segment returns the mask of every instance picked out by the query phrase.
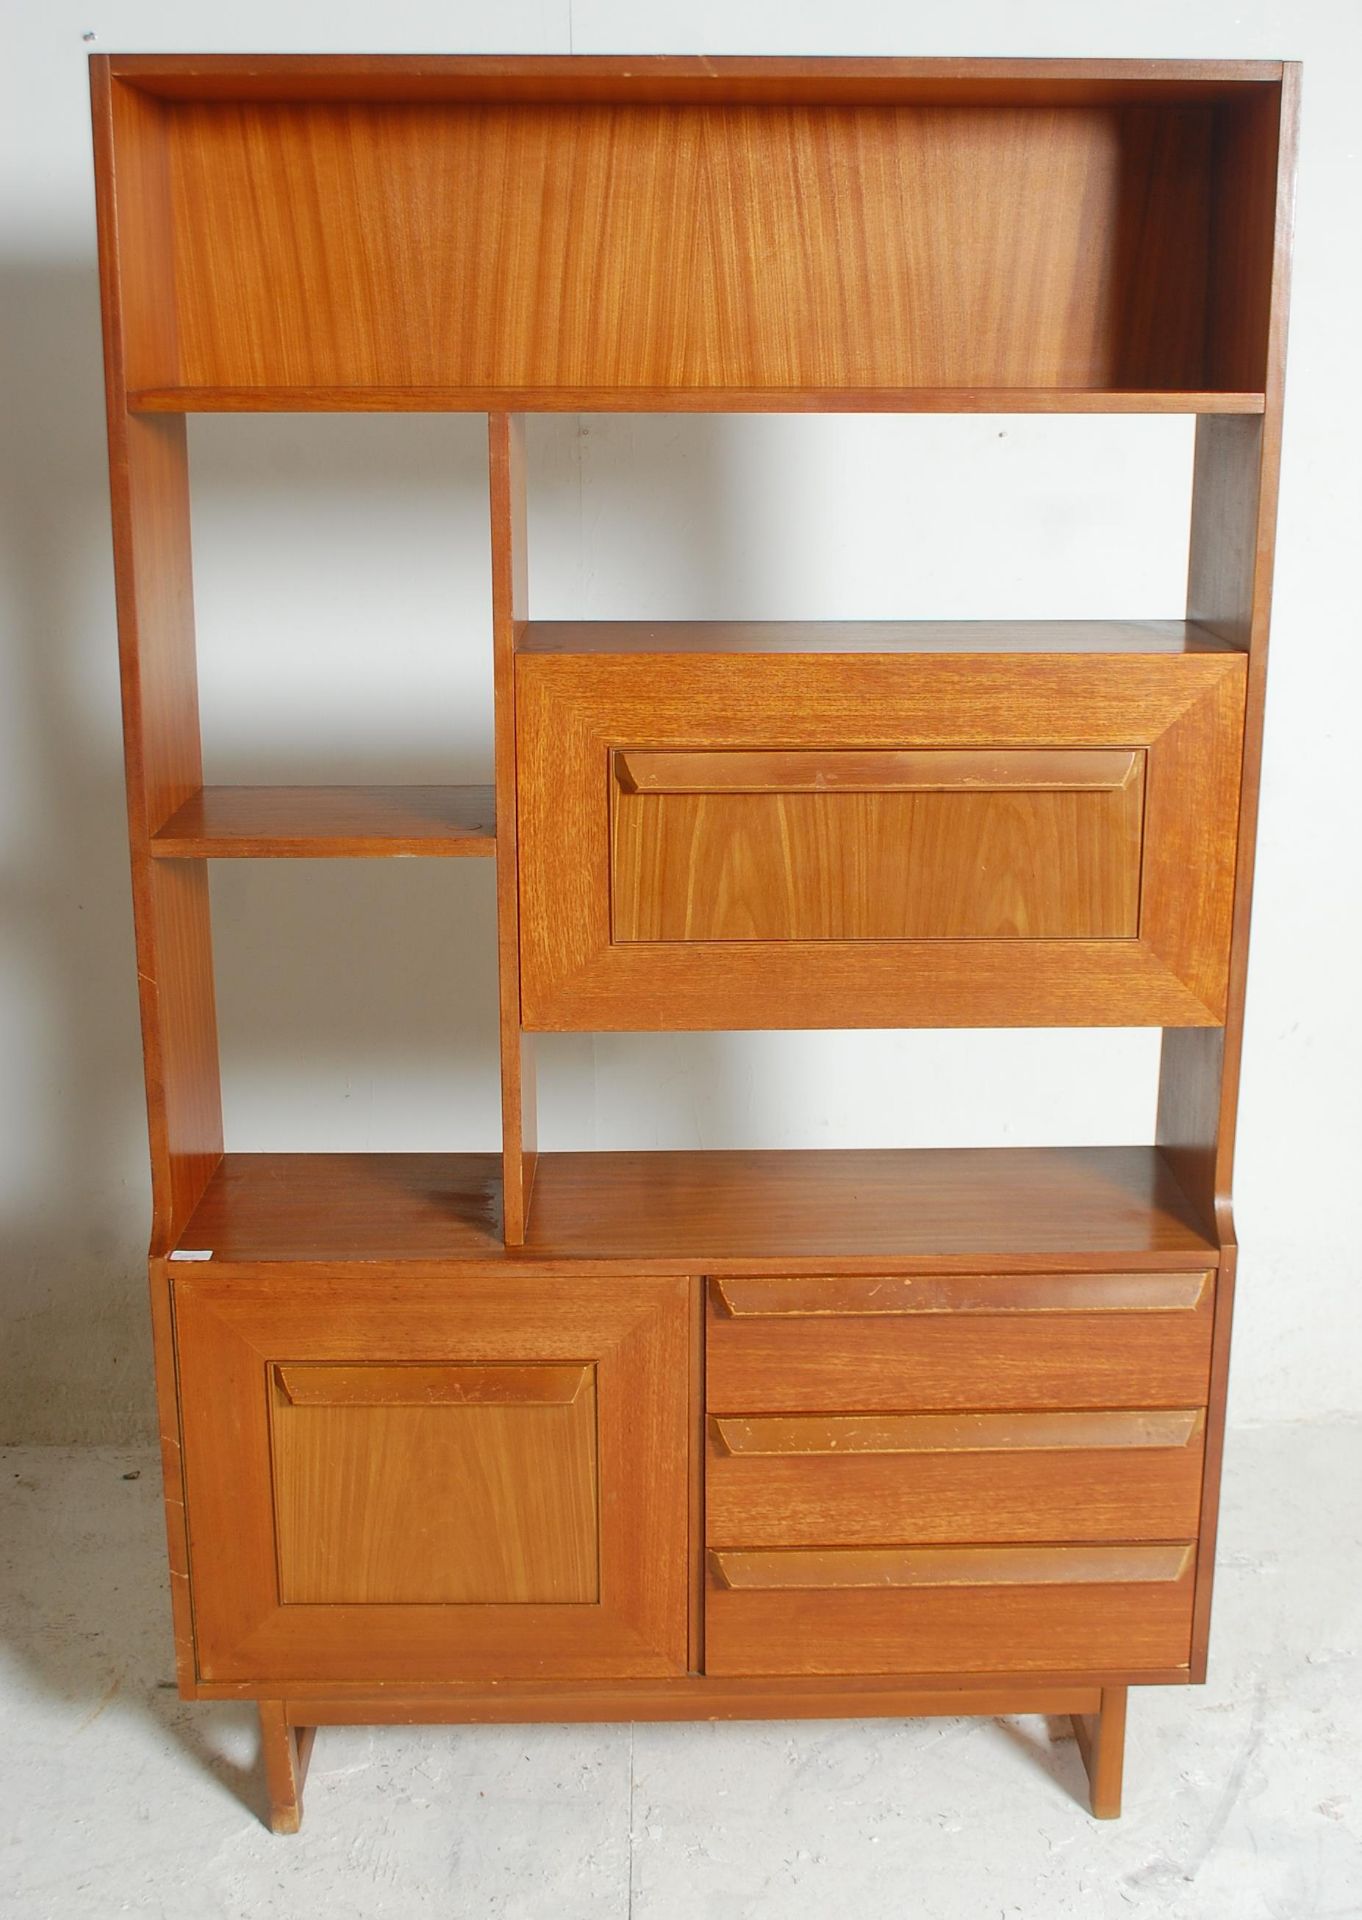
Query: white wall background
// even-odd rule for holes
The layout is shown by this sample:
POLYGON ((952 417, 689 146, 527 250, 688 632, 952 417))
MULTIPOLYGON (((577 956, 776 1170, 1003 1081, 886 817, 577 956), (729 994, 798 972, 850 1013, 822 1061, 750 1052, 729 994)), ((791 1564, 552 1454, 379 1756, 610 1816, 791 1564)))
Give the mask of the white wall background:
MULTIPOLYGON (((1277 602, 1237 1197, 1243 1256, 1232 1413, 1240 1422, 1362 1412, 1359 989, 1359 786, 1353 748, 1362 683, 1356 564, 1362 497, 1350 404, 1362 298, 1356 98, 1362 15, 1353 0, 1151 0, 1137 9, 1072 0, 961 0, 954 6, 775 0, 520 0, 206 6, 0 1, 0 286, 5 420, 0 692, 0 1440, 126 1440, 152 1428, 143 1278, 148 1200, 121 779, 85 61, 100 51, 659 51, 1304 58, 1307 68, 1277 602)), ((594 418, 537 421, 532 428, 532 610, 543 617, 1177 616, 1185 580, 1190 423, 1174 419, 594 418)), ((481 417, 195 419, 191 436, 205 741, 210 779, 478 779, 491 771, 485 432, 481 417)), ((492 873, 483 863, 224 863, 213 876, 229 1146, 244 1149, 490 1147, 497 1139, 492 873)), ((1088 1032, 560 1038, 548 1045, 542 1099, 547 1146, 1114 1142, 1151 1137, 1156 1035, 1088 1032)))

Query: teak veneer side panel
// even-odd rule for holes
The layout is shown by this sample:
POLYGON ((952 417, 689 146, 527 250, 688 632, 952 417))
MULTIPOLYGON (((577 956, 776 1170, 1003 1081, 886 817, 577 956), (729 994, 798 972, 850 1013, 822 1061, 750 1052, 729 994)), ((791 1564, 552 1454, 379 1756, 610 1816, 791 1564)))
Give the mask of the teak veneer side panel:
POLYGON ((109 82, 106 65, 95 65, 92 74, 111 494, 129 826, 153 1187, 153 1252, 173 1244, 223 1150, 206 873, 190 866, 153 866, 147 854, 150 837, 202 784, 190 552, 187 446, 184 421, 131 416, 126 405, 127 370, 148 340, 170 351, 146 264, 166 242, 166 206, 161 175, 161 108, 109 82))
POLYGON ((258 102, 193 100, 167 106, 180 373, 143 385, 195 389, 452 389, 509 401, 561 389, 629 395, 779 393, 938 389, 1202 389, 1216 106, 1203 103, 1080 106, 589 103, 258 102))
MULTIPOLYGON (((148 857, 149 835, 202 783, 190 563, 186 430, 184 420, 132 417, 127 409, 127 378, 146 379, 152 366, 179 368, 171 305, 162 297, 171 246, 162 106, 111 81, 107 60, 90 63, 113 544, 130 855, 152 1186, 152 1255, 172 1245, 221 1158, 223 1146, 206 872, 181 865, 154 866, 148 857)), ((172 1309, 163 1264, 153 1257, 150 1266, 151 1319, 176 1664, 182 1687, 194 1676, 193 1628, 172 1309)))
POLYGON ((1220 162, 1238 167, 1241 189, 1216 240, 1236 260, 1235 278, 1222 280, 1230 307, 1216 320, 1227 364, 1244 365, 1257 356, 1259 339, 1266 339, 1265 407, 1261 422, 1197 423, 1188 596, 1188 615, 1248 649, 1243 758, 1226 1017, 1222 1032, 1164 1037, 1156 1137, 1188 1193, 1215 1228, 1223 1249, 1208 1425, 1192 1656, 1193 1678, 1204 1679, 1210 1622, 1237 1252, 1231 1195, 1242 1049, 1279 480, 1300 87, 1300 65, 1287 62, 1280 87, 1225 130, 1220 162))

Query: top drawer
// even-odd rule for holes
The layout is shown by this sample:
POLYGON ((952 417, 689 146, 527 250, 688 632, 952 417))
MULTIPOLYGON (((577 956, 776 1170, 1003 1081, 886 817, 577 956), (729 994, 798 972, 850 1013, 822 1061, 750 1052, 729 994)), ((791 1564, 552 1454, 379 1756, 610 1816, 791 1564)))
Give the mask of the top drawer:
POLYGON ((962 1409, 1068 1409, 1202 1406, 1207 1398, 1214 1292, 1211 1273, 1081 1275, 737 1277, 710 1280, 707 1345, 707 1404, 711 1413, 928 1411, 962 1409))
POLYGON ((1223 1019, 1242 727, 1243 657, 1226 653, 1114 656, 538 654, 517 655, 517 754, 522 1020, 535 1029, 773 1028, 806 1026, 1092 1024, 1216 1025, 1223 1019))

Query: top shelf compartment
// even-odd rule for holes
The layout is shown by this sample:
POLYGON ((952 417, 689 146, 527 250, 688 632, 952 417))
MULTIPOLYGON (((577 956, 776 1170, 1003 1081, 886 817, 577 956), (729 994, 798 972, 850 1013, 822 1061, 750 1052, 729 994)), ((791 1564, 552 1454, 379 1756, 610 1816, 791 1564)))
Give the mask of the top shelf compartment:
POLYGON ((1261 412, 1263 404, 1284 69, 1268 64, 644 61, 119 59, 95 63, 96 102, 118 180, 132 177, 138 191, 116 196, 114 275, 121 296, 125 386, 134 409, 848 410, 1261 412))

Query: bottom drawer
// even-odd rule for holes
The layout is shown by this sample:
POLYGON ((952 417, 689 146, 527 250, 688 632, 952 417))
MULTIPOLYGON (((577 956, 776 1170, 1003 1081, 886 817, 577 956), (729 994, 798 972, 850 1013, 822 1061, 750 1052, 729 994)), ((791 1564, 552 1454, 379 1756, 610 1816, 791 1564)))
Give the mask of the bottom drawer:
POLYGON ((1190 1657, 1194 1553, 1192 1543, 1147 1545, 711 1550, 706 1615, 706 1670, 712 1674, 755 1675, 1163 1671, 1186 1667, 1190 1657))

